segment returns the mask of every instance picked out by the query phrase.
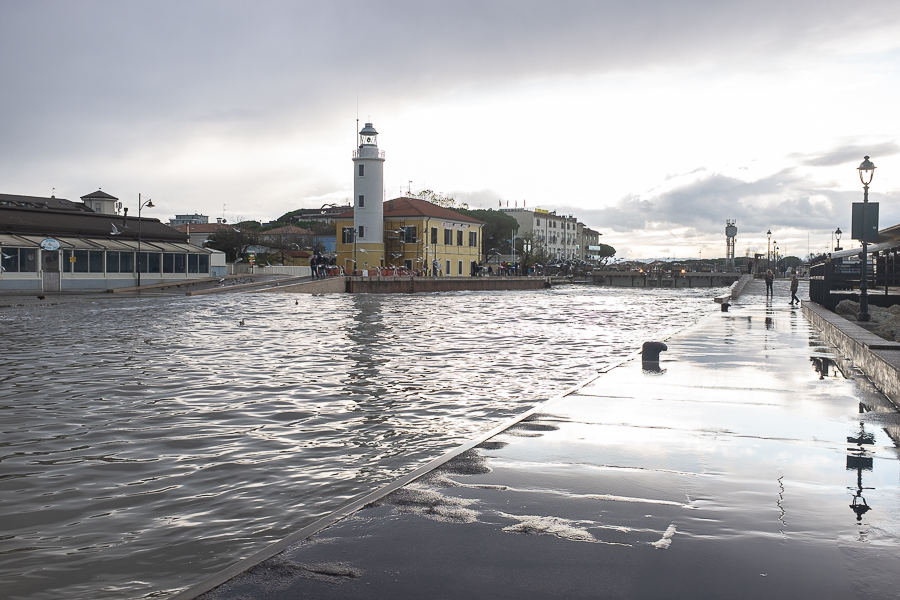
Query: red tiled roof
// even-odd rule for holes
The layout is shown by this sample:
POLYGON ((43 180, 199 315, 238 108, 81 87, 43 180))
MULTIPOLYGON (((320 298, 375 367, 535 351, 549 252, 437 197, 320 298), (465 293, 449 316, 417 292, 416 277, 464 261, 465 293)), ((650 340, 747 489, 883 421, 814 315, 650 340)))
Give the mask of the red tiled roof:
MULTIPOLYGON (((445 208, 421 199, 405 197, 401 197, 383 202, 383 212, 385 218, 415 217, 426 217, 455 221, 461 221, 478 224, 484 224, 479 220, 451 209, 445 208)), ((353 211, 349 211, 336 216, 336 218, 353 218, 353 211)))

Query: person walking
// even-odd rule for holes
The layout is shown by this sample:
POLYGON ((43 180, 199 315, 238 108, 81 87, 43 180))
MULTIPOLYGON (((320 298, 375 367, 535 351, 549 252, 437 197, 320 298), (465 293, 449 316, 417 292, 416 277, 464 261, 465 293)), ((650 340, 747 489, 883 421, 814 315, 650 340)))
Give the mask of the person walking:
POLYGON ((792 305, 796 302, 799 306, 800 301, 796 294, 799 286, 799 281, 796 274, 792 274, 791 284, 790 288, 791 292, 791 299, 790 304, 792 305))
POLYGON ((773 287, 774 275, 770 268, 765 273, 766 294, 767 296, 771 295, 774 296, 773 287))

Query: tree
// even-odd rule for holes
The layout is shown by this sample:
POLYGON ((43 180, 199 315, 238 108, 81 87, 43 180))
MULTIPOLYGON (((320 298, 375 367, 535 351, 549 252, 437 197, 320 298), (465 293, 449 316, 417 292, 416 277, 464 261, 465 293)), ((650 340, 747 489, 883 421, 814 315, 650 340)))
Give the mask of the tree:
POLYGON ((510 240, 519 228, 517 220, 504 212, 491 209, 476 209, 456 208, 457 212, 477 219, 485 223, 482 229, 482 253, 483 259, 486 263, 492 254, 511 254, 510 240))
POLYGON ((599 246, 600 250, 596 251, 592 251, 592 256, 596 261, 598 266, 605 267, 610 259, 616 254, 615 248, 610 245, 601 243, 599 246))
POLYGON ((429 190, 422 190, 412 196, 429 202, 442 207, 457 210, 464 209, 468 209, 468 203, 462 203, 458 204, 454 198, 429 190))
POLYGON ((237 226, 230 226, 221 228, 211 235, 206 247, 225 252, 227 261, 234 262, 247 251, 248 247, 258 244, 258 235, 254 232, 243 227, 244 223, 242 223, 237 226))

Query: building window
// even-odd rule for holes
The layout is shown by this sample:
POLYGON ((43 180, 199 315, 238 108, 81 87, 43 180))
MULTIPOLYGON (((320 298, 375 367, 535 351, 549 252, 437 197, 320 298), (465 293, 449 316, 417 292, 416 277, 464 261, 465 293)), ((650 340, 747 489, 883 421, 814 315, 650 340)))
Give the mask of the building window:
MULTIPOLYGON (((453 243, 453 230, 449 229, 445 229, 444 232, 444 245, 452 245, 453 243)), ((448 274, 449 272, 449 266, 448 268, 448 274)))
POLYGON ((447 276, 450 276, 451 272, 451 262, 450 260, 446 260, 446 272, 447 276))
POLYGON ((364 164, 359 164, 358 167, 358 176, 360 177, 364 177, 364 164))
POLYGON ((462 246, 463 244, 463 231, 461 230, 457 230, 457 246, 462 246))
POLYGON ((143 273, 155 273, 157 274, 161 272, 162 254, 160 253, 154 253, 140 252, 138 259, 138 269, 143 273))
POLYGON ((473 231, 469 232, 469 246, 472 247, 476 247, 477 245, 477 233, 476 231, 473 231))
POLYGON ((198 268, 200 273, 209 273, 210 269, 209 260, 209 256, 204 254, 200 254, 202 255, 198 255, 198 268))
POLYGON ((89 251, 89 271, 92 273, 104 273, 104 251, 89 251))
POLYGON ((536 220, 536 226, 540 226, 540 220, 538 217, 536 220))
POLYGON ((166 253, 163 257, 162 269, 163 273, 174 273, 174 254, 166 253))
POLYGON ((37 272, 37 250, 32 248, 19 248, 19 272, 37 272))
POLYGON ((458 275, 462 276, 463 274, 463 262, 464 261, 460 260, 458 262, 458 275))
POLYGON ((359 195, 358 198, 358 202, 357 207, 362 208, 364 208, 365 204, 363 203, 365 202, 364 195, 359 195))
POLYGON ((437 244, 438 240, 438 230, 436 227, 432 227, 431 230, 431 244, 437 244))
POLYGON ((2 250, 3 254, 0 258, 0 264, 4 271, 12 273, 13 272, 18 272, 19 256, 19 248, 11 248, 3 247, 2 250))
POLYGON ((343 227, 342 230, 342 240, 341 240, 343 244, 348 244, 353 243, 354 239, 353 234, 353 227, 343 227))
POLYGON ((361 225, 359 226, 358 227, 358 232, 359 238, 363 238, 365 237, 364 233, 365 231, 365 227, 361 225))
POLYGON ((417 231, 416 226, 406 226, 402 228, 402 239, 404 243, 416 243, 416 235, 417 231))
POLYGON ((188 257, 188 273, 199 273, 199 268, 198 263, 199 255, 195 254, 189 254, 188 257))

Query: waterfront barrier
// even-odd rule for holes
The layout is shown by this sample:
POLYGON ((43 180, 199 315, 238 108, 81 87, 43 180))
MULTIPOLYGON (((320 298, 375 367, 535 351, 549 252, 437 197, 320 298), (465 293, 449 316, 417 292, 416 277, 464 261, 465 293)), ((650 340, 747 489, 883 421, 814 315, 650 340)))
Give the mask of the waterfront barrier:
POLYGON ((370 277, 354 276, 332 277, 259 290, 261 292, 284 292, 317 294, 332 293, 365 293, 382 294, 419 293, 460 291, 530 290, 545 289, 551 286, 548 279, 528 277, 429 277, 383 276, 370 277))
POLYGON ((595 285, 615 287, 642 287, 649 288, 656 287, 669 288, 724 287, 732 284, 741 278, 741 273, 678 273, 660 274, 623 271, 603 271, 593 273, 590 278, 595 285))
POLYGON ((821 333, 826 343, 836 348, 866 374, 870 381, 896 405, 900 408, 900 343, 886 340, 820 305, 811 301, 803 301, 802 306, 803 314, 821 333))

